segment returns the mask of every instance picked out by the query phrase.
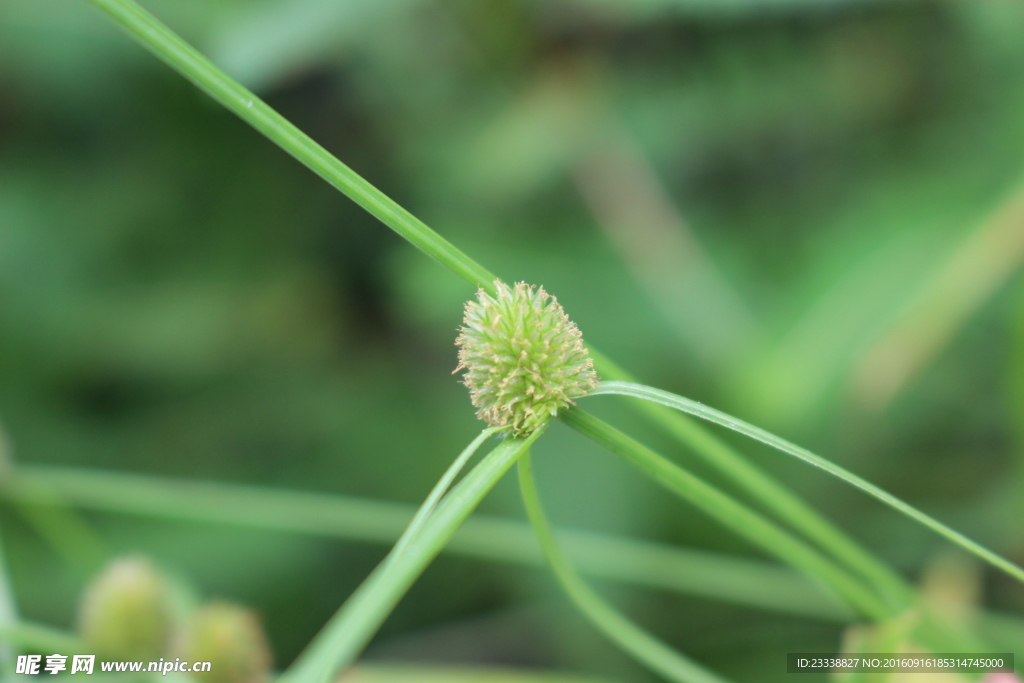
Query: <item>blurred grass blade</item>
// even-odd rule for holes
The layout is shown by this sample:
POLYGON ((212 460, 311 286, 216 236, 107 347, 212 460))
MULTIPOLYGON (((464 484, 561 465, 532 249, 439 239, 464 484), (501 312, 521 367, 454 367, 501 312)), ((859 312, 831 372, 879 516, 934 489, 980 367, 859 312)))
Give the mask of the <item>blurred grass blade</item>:
POLYGON ((581 612, 610 639, 654 671, 677 683, 722 683, 726 680, 697 664, 637 626, 606 603, 584 583, 558 546, 544 512, 534 481, 529 451, 525 451, 520 457, 518 466, 520 487, 526 512, 549 565, 562 587, 581 612))
POLYGON ((723 426, 769 445, 781 451, 816 466, 871 495, 934 531, 995 567, 1024 582, 1024 569, 991 551, 864 479, 792 443, 734 417, 672 393, 629 382, 603 382, 591 395, 616 394, 660 403, 723 426))
MULTIPOLYGON (((44 483, 67 501, 86 509, 163 519, 238 525, 245 527, 373 543, 394 543, 408 524, 416 509, 406 504, 329 494, 274 489, 229 483, 177 480, 172 478, 63 467, 20 465, 8 483, 0 489, 0 497, 26 505, 35 505, 33 481, 44 483)), ((825 590, 791 570, 766 563, 648 541, 559 528, 555 535, 573 563, 587 575, 784 613, 840 623, 851 621, 854 614, 825 590)), ((457 532, 444 551, 466 557, 532 567, 545 565, 529 526, 517 520, 474 514, 457 532)))
POLYGON ((353 662, 400 600, 483 498, 515 461, 544 432, 543 427, 525 439, 508 438, 496 447, 445 496, 410 544, 391 553, 353 593, 282 677, 288 683, 326 683, 353 662))
POLYGON ((43 482, 24 482, 25 487, 32 490, 24 492, 35 502, 30 506, 17 505, 17 511, 33 529, 67 565, 83 576, 92 576, 106 561, 110 555, 104 541, 88 522, 69 507, 67 501, 43 482))
POLYGON ((853 394, 863 404, 874 410, 883 410, 950 342, 971 316, 1019 271, 1024 261, 1024 183, 1000 206, 993 215, 965 238, 935 272, 896 323, 866 351, 853 371, 853 394))
POLYGON ((77 636, 40 624, 21 622, 17 624, 0 626, 0 641, 8 643, 26 651, 39 653, 43 652, 69 654, 86 654, 87 646, 77 636))
POLYGON ((861 614, 872 619, 883 619, 895 613, 874 592, 863 585, 859 580, 777 525, 620 431, 578 408, 562 412, 561 419, 573 428, 609 449, 671 491, 705 512, 738 535, 831 588, 861 614))
MULTIPOLYGON (((106 545, 89 522, 67 504, 60 494, 56 492, 43 482, 24 482, 35 504, 27 506, 16 504, 15 508, 17 512, 66 564, 84 576, 92 575, 109 557, 106 545)), ((17 619, 13 590, 6 572, 6 564, 3 559, 3 549, 0 543, 0 575, 5 585, 0 593, 0 623, 16 623, 17 619)), ((2 429, 0 429, 0 467, 3 471, 2 479, 9 479, 17 465, 2 429)))
MULTIPOLYGON (((573 166, 573 178, 586 205, 610 242, 678 338, 707 366, 720 367, 727 361, 749 352, 749 346, 762 334, 759 325, 739 295, 695 235, 649 161, 622 125, 608 120, 600 142, 573 166)), ((574 96, 570 88, 563 88, 567 96, 574 96)))
POLYGON ((494 276, 368 182, 257 97, 229 76, 144 9, 132 0, 88 0, 108 15, 139 43, 222 105, 234 113, 426 254, 470 282, 487 289, 491 288, 494 276))

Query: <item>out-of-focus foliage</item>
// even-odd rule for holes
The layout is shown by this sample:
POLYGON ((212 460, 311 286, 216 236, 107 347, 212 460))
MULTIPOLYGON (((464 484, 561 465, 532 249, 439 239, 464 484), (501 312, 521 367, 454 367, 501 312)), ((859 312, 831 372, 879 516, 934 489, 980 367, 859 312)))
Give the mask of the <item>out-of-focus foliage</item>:
MULTIPOLYGON (((405 0, 153 0, 144 4, 339 157, 504 279, 544 284, 593 343, 651 384, 697 398, 809 445, 1019 562, 1024 556, 1020 501, 1024 491, 1024 331, 1018 270, 1024 246, 1024 5, 1013 0, 646 0, 405 0)), ((0 415, 16 459, 224 479, 416 501, 478 428, 466 392, 453 377, 456 330, 469 290, 126 39, 81 0, 5 0, 0 5, 0 415)), ((542 574, 442 557, 391 618, 368 656, 560 668, 631 681, 645 677, 575 617, 542 574)), ((287 663, 380 558, 383 549, 208 527, 95 517, 106 552, 142 551, 195 580, 208 595, 246 602, 262 614, 279 662, 287 663)), ((753 551, 565 429, 554 428, 535 449, 540 486, 554 521, 742 553, 753 551)), ((640 619, 692 656, 742 680, 781 680, 778 652, 834 650, 839 628, 692 599, 630 591, 619 596, 640 619)), ((746 443, 740 445, 904 572, 917 577, 943 547, 935 537, 820 475, 746 443)), ((2 518, 19 604, 30 618, 69 625, 86 572, 45 545, 26 517, 5 508, 2 518)), ((1024 592, 986 573, 983 600, 1002 609, 1024 609, 1024 592)), ((515 489, 508 484, 489 497, 487 509, 520 515, 515 489)))

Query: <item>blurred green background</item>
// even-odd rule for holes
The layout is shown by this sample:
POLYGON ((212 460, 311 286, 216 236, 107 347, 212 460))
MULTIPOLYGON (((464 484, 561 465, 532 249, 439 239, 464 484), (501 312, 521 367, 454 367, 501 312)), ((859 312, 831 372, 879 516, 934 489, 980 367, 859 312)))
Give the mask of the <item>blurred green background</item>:
MULTIPOLYGON (((648 383, 704 401, 810 447, 1015 560, 1024 562, 1024 293, 1017 272, 1024 257, 1024 4, 1016 0, 491 0, 146 0, 144 5, 354 169, 505 280, 538 283, 555 293, 590 341, 648 383)), ((480 425, 452 372, 462 303, 474 293, 122 35, 83 0, 4 0, 0 5, 0 416, 14 460, 268 485, 417 503, 480 425)), ((368 659, 511 665, 580 671, 619 680, 652 680, 578 618, 546 573, 441 556, 401 604, 366 655, 368 659)), ((224 527, 91 514, 105 553, 144 552, 209 595, 243 601, 262 614, 280 665, 286 665, 384 554, 383 547, 224 527)), ((535 449, 539 484, 554 522, 741 555, 757 553, 576 434, 557 424, 535 449)), ((744 680, 781 680, 787 651, 835 651, 843 627, 687 597, 600 585, 632 614, 696 659, 744 680)), ((885 507, 778 453, 725 436, 915 581, 941 564, 948 545, 885 507)), ((20 608, 30 619, 69 627, 78 593, 92 568, 57 554, 21 516, 5 505, 0 516, 20 608)), ((979 567, 964 573, 962 591, 1003 612, 1024 612, 1024 589, 979 567)), ((610 397, 586 404, 717 481, 688 455, 649 431, 610 397)), ((514 482, 504 481, 483 505, 488 512, 522 517, 514 482)))

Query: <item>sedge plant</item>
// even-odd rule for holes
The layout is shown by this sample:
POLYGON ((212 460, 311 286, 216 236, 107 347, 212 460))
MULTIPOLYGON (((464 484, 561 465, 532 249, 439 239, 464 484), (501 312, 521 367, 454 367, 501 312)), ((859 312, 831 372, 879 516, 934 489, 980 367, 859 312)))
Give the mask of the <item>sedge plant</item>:
MULTIPOLYGON (((801 459, 853 485, 1018 580, 1024 581, 1024 570, 880 488, 810 452, 744 422, 681 397, 638 384, 608 358, 584 346, 580 332, 550 294, 525 282, 508 286, 353 171, 209 61, 132 0, 90 0, 139 43, 434 260, 480 289, 476 300, 467 304, 458 357, 479 416, 490 425, 458 457, 432 491, 390 553, 344 604, 282 678, 290 683, 325 683, 354 660, 411 585, 451 539, 485 495, 517 460, 526 511, 546 558, 570 598, 602 632, 643 663, 669 680, 709 683, 722 680, 636 626, 588 589, 556 543, 534 486, 528 452, 556 417, 616 454, 668 490, 825 588, 862 619, 882 622, 917 606, 918 598, 905 580, 782 486, 706 430, 672 409, 721 424, 801 459), (615 393, 646 401, 641 410, 654 422, 737 484, 768 515, 717 488, 624 433, 573 405, 588 395, 615 393), (485 441, 500 433, 504 438, 457 482, 458 476, 485 441)), ((922 612, 922 626, 914 636, 928 647, 939 648, 964 641, 922 612)))

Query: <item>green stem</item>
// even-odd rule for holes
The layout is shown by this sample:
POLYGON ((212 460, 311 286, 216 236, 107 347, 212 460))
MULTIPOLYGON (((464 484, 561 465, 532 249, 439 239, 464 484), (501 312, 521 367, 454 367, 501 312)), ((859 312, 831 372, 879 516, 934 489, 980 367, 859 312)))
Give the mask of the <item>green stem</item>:
MULTIPOLYGON (((727 476, 784 521, 872 583, 895 609, 904 609, 917 601, 916 592, 892 569, 865 549, 783 485, 737 452, 733 448, 689 417, 658 403, 643 401, 636 403, 637 408, 647 417, 681 442, 689 446, 695 454, 727 476)), ((632 381, 632 377, 613 362, 591 348, 591 354, 605 379, 632 381)))
POLYGON ((88 0, 108 15, 141 45, 337 189, 346 195, 424 253, 475 285, 488 289, 493 287, 494 276, 360 176, 261 100, 226 74, 152 15, 132 0, 88 0))
MULTIPOLYGON (((85 469, 20 464, 0 491, 1 498, 28 506, 42 503, 33 496, 39 482, 60 495, 66 502, 91 510, 156 518, 237 525, 266 530, 305 534, 372 543, 394 543, 408 524, 416 509, 409 505, 330 494, 281 490, 217 482, 205 482, 85 469)), ((852 613, 820 587, 788 569, 761 562, 675 547, 665 544, 573 530, 557 530, 558 538, 576 566, 588 575, 656 589, 696 595, 752 607, 840 623, 851 621, 852 613)), ((474 513, 458 531, 444 551, 468 557, 535 567, 545 564, 528 524, 474 513)))
POLYGON ((390 554, 355 591, 282 677, 288 683, 327 683, 356 658, 400 600, 483 498, 515 461, 545 430, 541 429, 525 439, 508 438, 497 446, 444 497, 413 540, 400 552, 390 554))
POLYGON ((544 512, 534 481, 529 451, 525 451, 519 460, 519 483, 526 512, 548 563, 565 592, 587 618, 610 639, 654 671, 677 683, 726 683, 724 679, 694 662, 637 626, 606 603, 582 580, 558 546, 544 512))
POLYGON ((399 538, 391 552, 391 556, 400 556, 417 535, 436 508, 438 503, 451 486, 457 476, 476 452, 484 441, 503 428, 487 428, 482 431, 463 451, 446 471, 431 491, 427 498, 417 511, 405 531, 399 538))
POLYGON ((810 547, 781 528, 632 438, 580 409, 575 408, 562 412, 561 418, 573 428, 606 447, 676 494, 692 503, 747 540, 827 585, 835 591, 864 616, 878 620, 892 616, 894 611, 855 578, 810 547))
POLYGON ((605 382, 590 395, 617 394, 659 403, 723 426, 769 445, 776 449, 809 463, 862 490, 932 530, 993 566, 1024 583, 1024 569, 988 549, 864 479, 833 463, 807 450, 737 418, 672 393, 629 382, 605 382))

